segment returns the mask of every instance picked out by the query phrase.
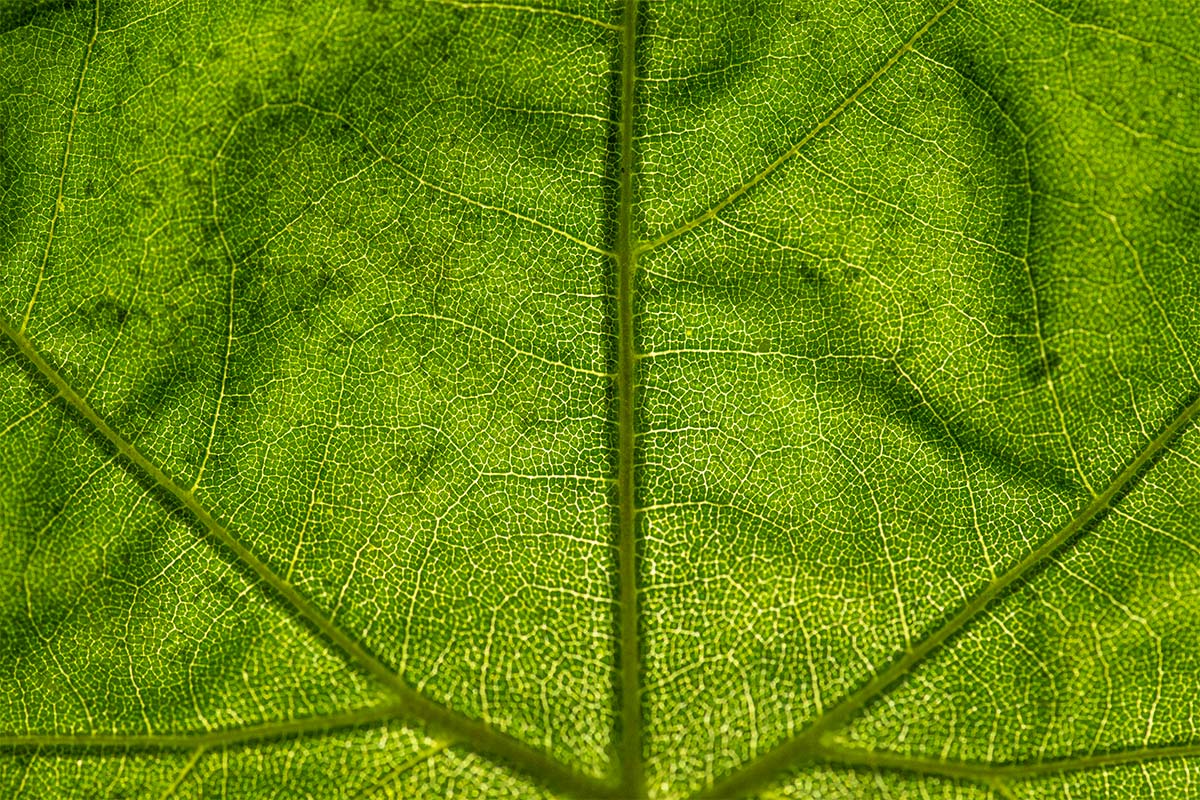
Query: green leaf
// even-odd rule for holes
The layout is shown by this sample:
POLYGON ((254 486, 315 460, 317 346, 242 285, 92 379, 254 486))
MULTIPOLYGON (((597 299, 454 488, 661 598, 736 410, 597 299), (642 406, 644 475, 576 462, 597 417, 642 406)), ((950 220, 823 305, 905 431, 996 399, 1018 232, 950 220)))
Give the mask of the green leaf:
POLYGON ((1158 0, 634 1, 335 0, 303 3, 182 0, 6 0, 0 7, 0 789, 3 797, 956 798, 1189 798, 1200 749, 1200 178, 1200 7, 1158 0))

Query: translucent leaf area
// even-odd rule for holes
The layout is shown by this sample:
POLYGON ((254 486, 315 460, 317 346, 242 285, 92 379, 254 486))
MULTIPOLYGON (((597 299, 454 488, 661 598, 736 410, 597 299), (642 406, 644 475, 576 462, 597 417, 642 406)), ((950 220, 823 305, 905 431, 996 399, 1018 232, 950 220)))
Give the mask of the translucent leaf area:
POLYGON ((1200 5, 1156 0, 0 0, 0 796, 7 798, 510 798, 514 800, 917 800, 1132 800, 1200 797, 1200 5))

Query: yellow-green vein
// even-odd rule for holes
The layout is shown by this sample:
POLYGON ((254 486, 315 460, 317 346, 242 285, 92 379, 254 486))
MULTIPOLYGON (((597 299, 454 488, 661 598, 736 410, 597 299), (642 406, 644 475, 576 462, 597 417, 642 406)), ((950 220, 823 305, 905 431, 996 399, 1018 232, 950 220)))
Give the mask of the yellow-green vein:
POLYGON ((94 0, 91 30, 76 83, 59 172, 54 207, 51 213, 45 246, 40 261, 37 278, 18 330, 23 333, 26 329, 43 284, 56 229, 64 204, 67 168, 73 143, 84 83, 99 34, 100 10, 100 0, 94 0))
POLYGON ((171 797, 176 795, 179 788, 191 773, 208 748, 206 745, 201 745, 194 750, 192 754, 185 763, 159 797, 159 800, 166 800, 171 797))

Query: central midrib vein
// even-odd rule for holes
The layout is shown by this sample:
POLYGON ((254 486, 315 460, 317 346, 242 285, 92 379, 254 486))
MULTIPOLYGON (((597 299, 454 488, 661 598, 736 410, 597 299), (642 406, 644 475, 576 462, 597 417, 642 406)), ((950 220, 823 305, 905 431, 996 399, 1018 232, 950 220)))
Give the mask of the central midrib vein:
POLYGON ((633 232, 634 175, 633 131, 636 85, 636 44, 639 0, 625 0, 620 45, 619 169, 618 214, 615 246, 617 323, 617 402, 618 454, 617 463, 618 537, 620 736, 619 742, 621 790, 624 797, 637 798, 645 796, 643 763, 639 625, 635 475, 636 442, 635 419, 636 396, 634 314, 635 277, 638 251, 633 232))

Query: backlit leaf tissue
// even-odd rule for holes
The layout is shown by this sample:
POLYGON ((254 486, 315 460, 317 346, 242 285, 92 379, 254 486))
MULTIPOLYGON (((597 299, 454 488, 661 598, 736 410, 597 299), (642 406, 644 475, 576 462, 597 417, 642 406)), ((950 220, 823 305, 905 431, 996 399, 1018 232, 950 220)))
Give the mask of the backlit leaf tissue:
POLYGON ((1200 798, 1200 7, 1192 0, 0 0, 0 798, 435 798, 611 800, 1142 800, 1200 798))

